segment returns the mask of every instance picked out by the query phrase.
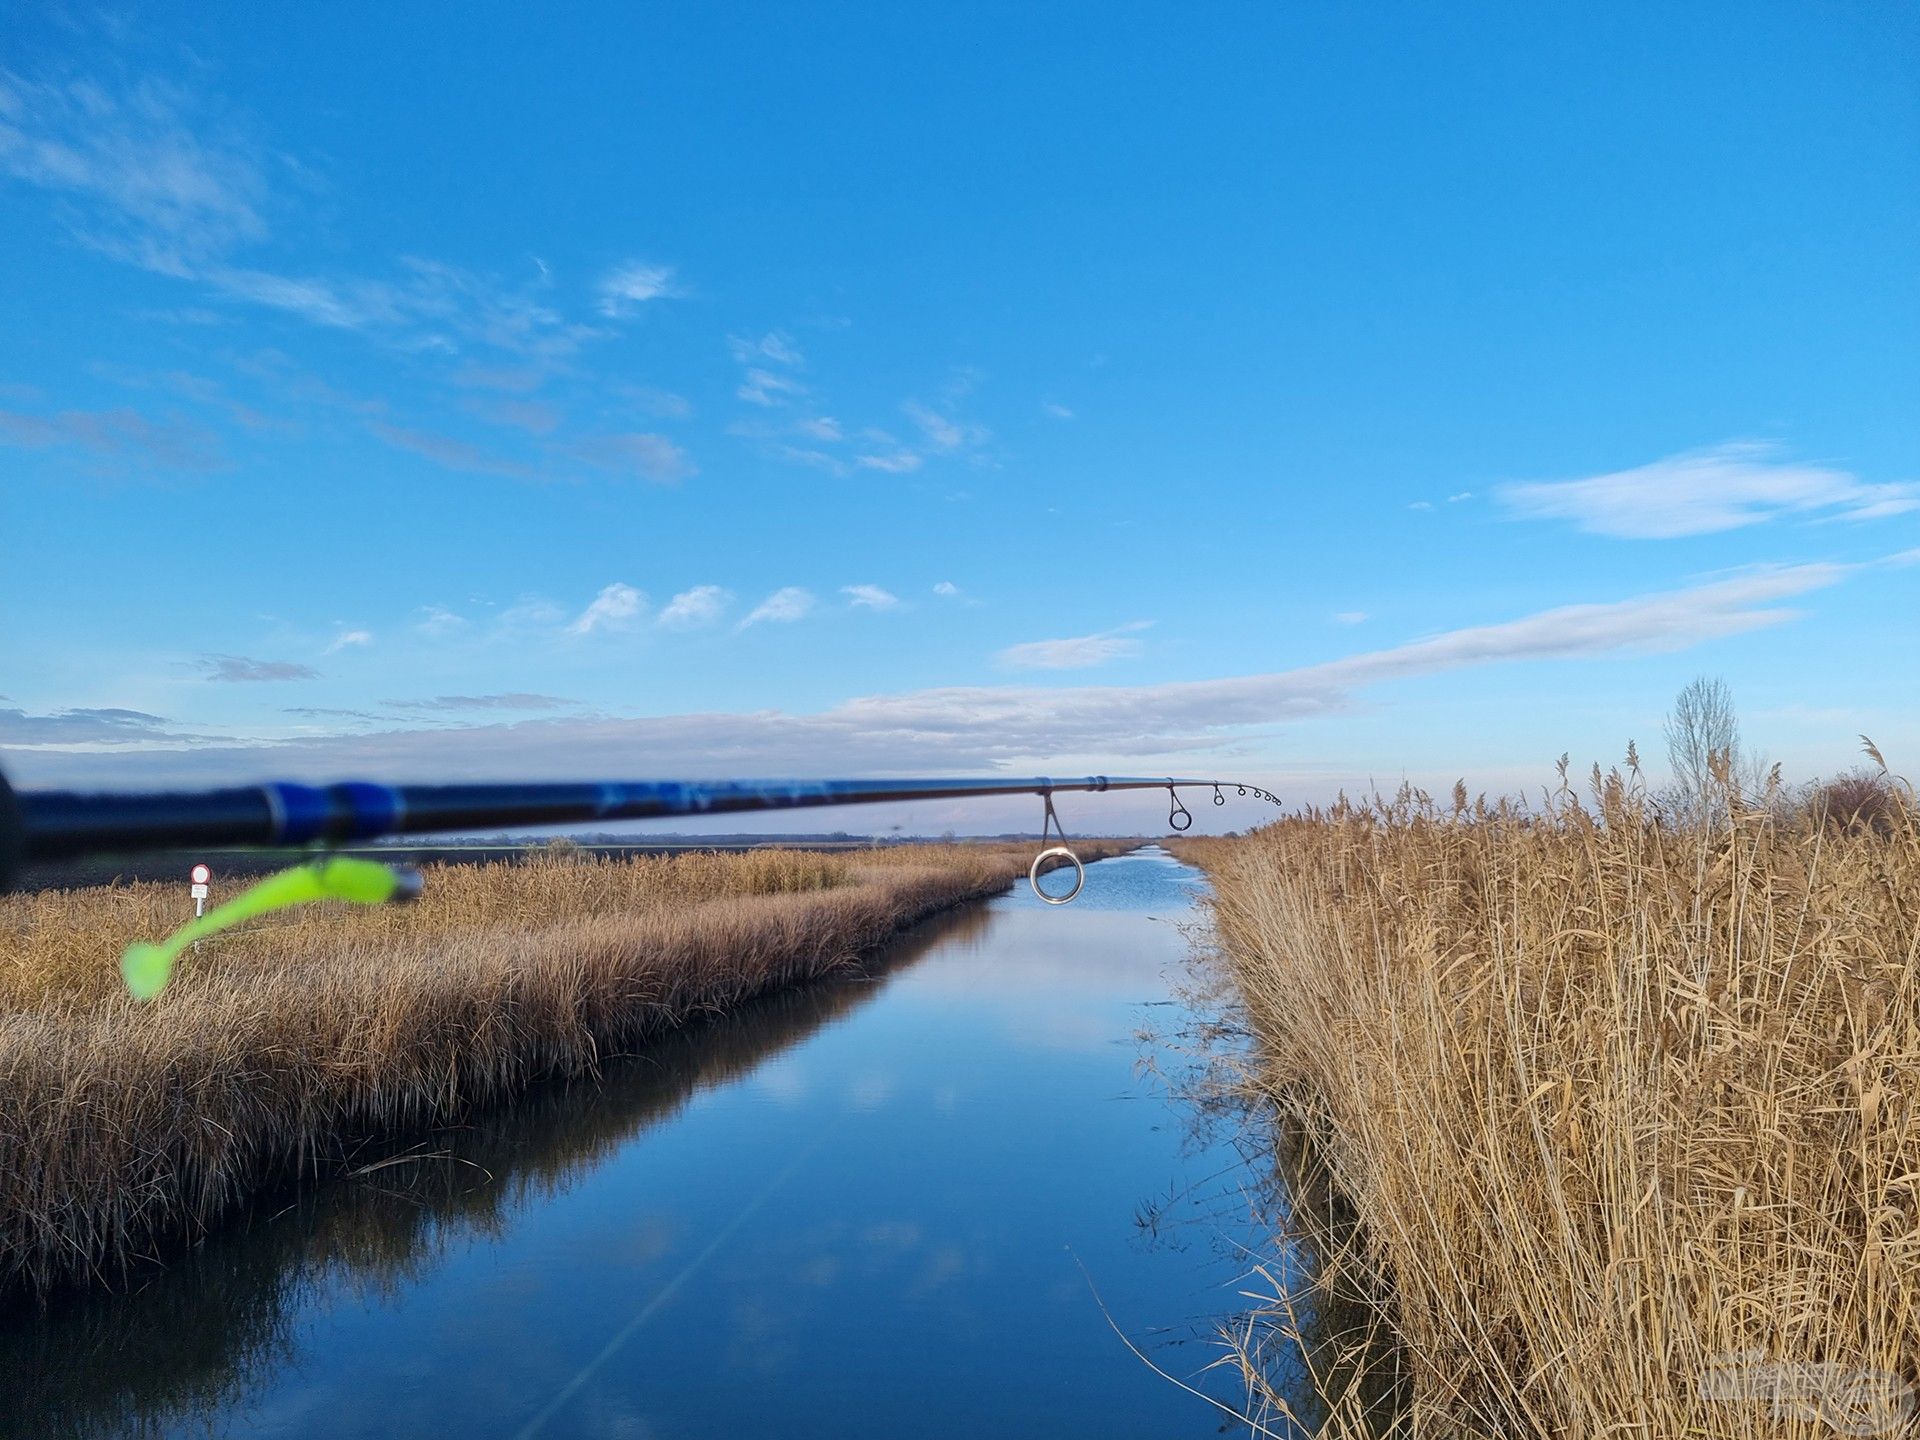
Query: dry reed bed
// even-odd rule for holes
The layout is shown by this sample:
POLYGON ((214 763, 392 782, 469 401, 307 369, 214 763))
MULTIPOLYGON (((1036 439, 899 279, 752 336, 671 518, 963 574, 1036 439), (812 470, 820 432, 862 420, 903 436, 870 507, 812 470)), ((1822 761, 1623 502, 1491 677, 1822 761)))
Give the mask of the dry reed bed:
POLYGON ((137 1006, 118 988, 116 958, 127 940, 160 936, 180 921, 180 887, 142 884, 0 898, 0 1287, 42 1288, 76 1278, 109 1279, 168 1239, 200 1232, 266 1185, 335 1168, 353 1140, 440 1123, 546 1076, 589 1073, 608 1050, 778 987, 833 973, 929 913, 1004 889, 1031 857, 1027 847, 925 846, 843 855, 780 851, 609 859, 562 854, 513 865, 431 867, 420 903, 374 911, 316 906, 201 945, 158 1001, 137 1006))
MULTIPOLYGON (((1563 787, 1544 813, 1433 802, 1416 792, 1279 822, 1244 840, 1185 842, 1181 852, 1211 873, 1219 932, 1263 1047, 1266 1088, 1351 1223, 1299 1211, 1327 1262, 1327 1287, 1366 1299, 1399 1341, 1400 1433, 1648 1437, 1905 1433, 1920 1341, 1920 812, 1898 787, 1876 832, 1733 804, 1731 817, 1685 824, 1657 814, 1631 771, 1601 777, 1584 804, 1563 787)), ((1265 1318, 1343 1379, 1326 1433, 1361 1433, 1359 1394, 1389 1377, 1328 1364, 1324 1337, 1277 1295, 1265 1318)))

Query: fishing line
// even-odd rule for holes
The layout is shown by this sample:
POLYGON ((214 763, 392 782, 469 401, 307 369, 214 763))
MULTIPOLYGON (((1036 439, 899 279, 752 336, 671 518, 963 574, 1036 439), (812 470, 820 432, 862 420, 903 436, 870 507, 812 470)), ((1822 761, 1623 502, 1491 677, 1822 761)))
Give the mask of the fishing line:
POLYGON ((560 1409, 587 1384, 594 1374, 623 1347, 642 1326, 668 1304, 686 1283, 707 1263, 824 1144, 845 1117, 837 1116, 722 1228, 687 1264, 661 1287, 632 1317, 514 1436, 512 1440, 533 1440, 560 1409))

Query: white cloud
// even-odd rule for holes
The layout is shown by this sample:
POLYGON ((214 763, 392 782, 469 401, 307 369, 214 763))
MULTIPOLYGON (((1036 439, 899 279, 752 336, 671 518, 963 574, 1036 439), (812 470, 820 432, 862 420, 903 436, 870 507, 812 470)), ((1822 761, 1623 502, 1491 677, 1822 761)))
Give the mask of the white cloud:
POLYGON ((362 629, 354 629, 341 631, 325 649, 325 654, 333 654, 349 647, 364 647, 373 644, 373 635, 369 631, 362 629))
POLYGON ((1130 636, 1149 627, 1152 622, 1138 621, 1108 631, 1088 636, 1027 642, 1009 647, 999 652, 995 659, 1005 667, 1017 669, 1070 669, 1087 668, 1137 653, 1141 643, 1130 636))
POLYGON ((730 335, 728 342, 730 350, 735 360, 743 364, 768 361, 792 368, 802 367, 804 358, 787 333, 780 331, 773 331, 757 339, 730 335))
POLYGON ((444 607, 431 605, 422 607, 414 627, 420 633, 430 638, 443 638, 466 627, 466 618, 444 607))
POLYGON ((71 218, 83 240, 144 268, 172 275, 187 274, 236 246, 264 239, 268 228, 263 212, 268 191, 256 149, 236 137, 204 138, 189 124, 190 99, 182 90, 147 80, 115 92, 86 78, 43 84, 0 71, 0 173, 65 196, 78 206, 71 218))
POLYGON ((466 340, 546 360, 572 352, 593 331, 564 319, 538 298, 547 280, 517 286, 429 259, 405 258, 393 279, 273 273, 244 262, 246 254, 274 238, 274 224, 313 224, 297 210, 298 188, 278 194, 273 179, 301 171, 298 161, 252 139, 232 111, 213 118, 194 92, 150 78, 104 83, 88 78, 36 81, 0 71, 0 172, 60 197, 59 215, 82 242, 127 264, 204 286, 224 298, 281 311, 326 328, 376 333, 410 352, 451 352, 466 340))
POLYGON ((1463 502, 1473 498, 1473 492, 1469 491, 1462 491, 1447 496, 1447 502, 1451 504, 1463 502))
POLYGON ((966 443, 970 432, 955 421, 915 401, 908 401, 900 407, 919 427, 929 444, 940 450, 954 450, 966 443))
POLYGON ((598 288, 600 313, 611 318, 621 318, 630 315, 647 302, 665 298, 676 298, 682 293, 675 285, 673 267, 634 259, 623 263, 603 277, 598 288))
POLYGON ((1672 456, 1635 468, 1577 480, 1503 485, 1497 492, 1502 503, 1520 517, 1570 520, 1589 533, 1625 538, 1672 538, 1724 531, 1794 514, 1823 513, 1824 518, 1864 520, 1920 509, 1920 485, 1909 483, 1868 484, 1843 471, 1781 460, 1777 446, 1742 441, 1672 456))
POLYGON ((950 581, 941 581, 933 585, 932 590, 934 594, 946 597, 958 597, 961 593, 960 587, 950 581))
POLYGON ((909 473, 919 468, 922 462, 921 457, 910 452, 901 451, 885 455, 862 455, 856 458, 856 464, 861 467, 894 474, 909 473))
POLYGON ((758 367, 748 368, 744 381, 735 392, 739 398, 760 406, 775 406, 786 402, 789 398, 805 393, 805 387, 789 377, 758 367))
POLYGON ((898 606, 900 602, 896 595, 879 586, 870 584, 856 584, 841 586, 841 593, 850 597, 850 603, 855 607, 876 610, 886 610, 898 606))
POLYGON ((815 603, 815 597, 803 587, 788 586, 777 590, 768 596, 745 617, 737 628, 742 629, 763 621, 784 623, 798 621, 810 613, 815 603))
POLYGON ((1367 612, 1359 611, 1344 611, 1335 613, 1332 618, 1336 623, 1348 626, 1357 625, 1365 622, 1368 618, 1367 612))
POLYGON ((350 287, 318 277, 279 275, 252 269, 222 266, 209 269, 202 276, 230 297, 290 313, 324 328, 356 330, 382 324, 398 324, 403 316, 399 297, 389 288, 372 281, 350 287))
POLYGON ((845 476, 848 472, 848 466, 836 456, 813 448, 774 443, 770 448, 770 453, 791 462, 817 468, 838 476, 845 476))
POLYGON ((797 774, 1038 769, 1063 758, 1142 761, 1245 746, 1247 728, 1347 712, 1357 691, 1382 683, 1498 663, 1585 659, 1683 650, 1701 643, 1782 623, 1797 613, 1777 602, 1835 585, 1868 566, 1809 564, 1750 572, 1681 589, 1603 603, 1566 606, 1495 624, 1469 627, 1321 664, 1267 674, 1142 686, 960 686, 851 699, 824 711, 683 714, 640 718, 574 717, 477 726, 455 732, 402 730, 211 748, 151 748, 121 764, 81 750, 50 747, 16 752, 19 777, 32 784, 216 783, 266 767, 295 779, 354 773, 412 779, 554 778, 582 773, 797 774))
POLYGON ((1434 508, 1431 502, 1423 500, 1410 503, 1407 508, 1414 511, 1430 511, 1434 508))
POLYGON ((815 440, 826 442, 839 442, 844 436, 840 423, 832 417, 823 416, 800 421, 797 427, 802 433, 815 440))
POLYGON ((625 583, 615 582, 604 587, 584 611, 567 626, 568 634, 585 635, 600 631, 616 631, 630 628, 640 617, 646 606, 646 597, 642 592, 625 583))
POLYGON ((1060 420, 1071 420, 1075 418, 1075 412, 1067 406, 1054 402, 1043 402, 1042 408, 1043 412, 1052 418, 1060 420))
POLYGON ((656 624, 671 629, 690 629, 704 627, 718 621, 733 598, 732 593, 718 585, 698 585, 675 595, 659 614, 656 624))

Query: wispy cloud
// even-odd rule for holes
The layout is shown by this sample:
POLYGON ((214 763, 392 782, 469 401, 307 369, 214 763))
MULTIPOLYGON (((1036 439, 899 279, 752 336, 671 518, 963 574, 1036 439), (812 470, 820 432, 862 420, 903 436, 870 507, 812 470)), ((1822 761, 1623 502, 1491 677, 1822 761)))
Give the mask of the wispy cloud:
POLYGON ((75 448, 97 467, 111 471, 150 469, 202 472, 223 468, 226 462, 217 434, 203 426, 181 419, 154 420, 129 407, 101 410, 64 410, 47 416, 0 409, 0 443, 27 449, 75 448))
POLYGON ((379 326, 398 326, 403 320, 404 309, 400 293, 390 286, 379 282, 331 280, 312 276, 291 276, 244 268, 218 266, 199 271, 195 277, 206 280, 227 296, 291 314, 323 328, 358 330, 379 326))
POLYGON ((483 399, 476 398, 464 406, 469 412, 493 424, 516 428, 537 436, 547 436, 559 428, 565 418, 558 406, 542 401, 507 399, 483 399))
POLYGON ((673 267, 634 258, 618 266, 604 276, 598 287, 599 311, 608 318, 625 318, 650 301, 678 297, 683 293, 677 286, 673 267))
POLYGON ((418 712, 539 711, 577 708, 580 702, 562 697, 526 692, 505 692, 479 695, 442 695, 428 699, 402 700, 391 699, 380 702, 392 708, 418 712))
POLYGON ((1354 610, 1337 612, 1332 617, 1336 623, 1347 626, 1359 625, 1369 618, 1367 612, 1354 610))
POLYGON ((653 386, 616 382, 609 387, 614 395, 640 412, 659 419, 683 419, 694 411, 692 402, 680 394, 653 386))
POLYGON ((950 581, 936 582, 932 587, 932 592, 937 595, 945 597, 957 597, 962 593, 960 587, 950 581))
POLYGON ((786 403, 793 398, 805 393, 805 387, 793 378, 759 367, 752 367, 747 370, 743 381, 736 391, 737 397, 757 405, 770 407, 786 403))
POLYGON ((769 595, 742 620, 737 628, 743 629, 761 622, 789 623, 805 618, 812 610, 816 602, 812 593, 802 587, 791 586, 778 589, 769 595))
POLYGON ((442 606, 430 605, 421 608, 413 629, 431 639, 445 638, 466 628, 469 623, 462 615, 442 606))
POLYGON ((351 647, 364 647, 372 645, 374 637, 371 632, 364 629, 351 629, 341 631, 325 648, 324 654, 333 654, 351 647))
POLYGON ((150 371, 104 362, 91 367, 96 374, 132 389, 147 391, 164 391, 223 415, 235 425, 254 432, 287 431, 293 428, 286 422, 269 417, 253 407, 235 399, 221 381, 180 369, 150 371))
POLYGON ((869 584, 854 584, 841 587, 841 593, 848 596, 852 607, 874 610, 887 610, 897 607, 900 603, 898 596, 877 585, 869 584))
POLYGON ((920 430, 928 445, 935 450, 944 452, 958 450, 964 446, 983 443, 990 435, 983 427, 961 421, 910 399, 901 406, 902 410, 920 430))
POLYGON ((363 724, 390 721, 398 717, 379 715, 371 712, 341 707, 283 707, 282 713, 315 720, 347 720, 363 724))
POLYGON ((33 714, 18 708, 0 708, 0 744, 15 746, 61 745, 66 746, 118 745, 149 742, 166 736, 169 722, 162 717, 136 710, 119 708, 74 708, 47 714, 33 714))
POLYGON ((580 636, 628 629, 638 622, 646 607, 646 595, 633 586, 620 582, 614 582, 604 587, 586 609, 567 626, 568 633, 580 636))
POLYGON ((1137 621, 1103 632, 1087 636, 1026 642, 1008 647, 997 654, 996 661, 1007 668, 1035 670, 1057 670, 1087 668, 1137 653, 1141 643, 1132 637, 1152 624, 1148 621, 1137 621))
POLYGON ((117 92, 91 79, 34 80, 0 71, 0 174, 62 195, 71 202, 70 224, 83 241, 159 273, 188 274, 236 247, 267 236, 265 171, 254 148, 231 134, 212 139, 191 124, 192 102, 186 92, 149 79, 117 92))
MULTIPOLYGON (((1347 712, 1368 686, 1494 664, 1670 652, 1787 622, 1797 613, 1783 602, 1836 584, 1870 566, 1808 564, 1764 570, 1611 602, 1560 607, 1505 622, 1459 629, 1333 661, 1274 673, 1144 686, 953 687, 857 698, 820 712, 703 713, 635 718, 593 717, 530 720, 445 731, 401 731, 307 739, 248 748, 148 754, 117 778, 216 780, 242 767, 259 767, 267 750, 281 773, 318 776, 355 771, 422 779, 489 776, 541 777, 645 769, 670 773, 881 773, 918 768, 959 771, 1023 766, 1070 757, 1126 759, 1181 755, 1245 744, 1247 728, 1347 712)), ((103 773, 99 756, 62 759, 46 747, 21 753, 21 770, 35 783, 92 783, 103 773)))
POLYGON ((1049 401, 1042 404, 1042 411, 1051 418, 1064 421, 1076 418, 1074 411, 1065 405, 1049 401))
POLYGON ((370 432, 389 445, 417 454, 445 468, 468 473, 487 474, 519 479, 537 478, 540 473, 537 467, 520 460, 490 452, 464 439, 422 429, 375 421, 369 425, 370 432))
POLYGON ((319 677, 319 672, 310 666, 292 662, 262 660, 227 654, 208 654, 201 657, 200 663, 206 678, 214 681, 234 683, 276 682, 314 679, 319 677))
POLYGON ((894 474, 909 473, 920 468, 923 459, 918 455, 904 450, 887 454, 872 454, 858 456, 855 462, 859 467, 894 474))
POLYGON ((742 364, 769 362, 791 368, 800 368, 804 363, 804 358, 791 337, 784 332, 776 330, 758 338, 730 336, 727 343, 734 359, 742 364))
POLYGON ((1636 468, 1574 480, 1503 485, 1497 497, 1515 516, 1569 520, 1588 533, 1624 538, 1665 539, 1725 531, 1796 514, 1862 521, 1920 509, 1920 485, 1909 483, 1867 484, 1845 471, 1784 460, 1777 445, 1741 441, 1672 456, 1636 468))
POLYGON ((588 464, 610 472, 660 483, 670 483, 697 473, 683 450, 666 436, 645 432, 630 432, 592 436, 575 443, 570 452, 588 464))
MULTIPOLYGON (((549 282, 545 272, 518 284, 423 257, 402 257, 387 278, 283 273, 261 267, 254 258, 274 237, 275 221, 312 223, 273 181, 300 168, 291 156, 266 160, 271 148, 250 137, 238 113, 223 111, 217 121, 196 92, 149 77, 123 82, 90 77, 29 78, 0 71, 0 174, 61 197, 58 212, 78 239, 97 250, 148 271, 199 284, 216 297, 293 315, 319 327, 377 334, 410 351, 453 350, 472 343, 544 360, 569 354, 595 331, 558 314, 539 297, 549 282)), ((629 266, 607 277, 616 294, 602 293, 602 308, 647 289, 644 276, 629 266)))
POLYGON ((656 623, 664 629, 697 629, 716 623, 724 614, 734 596, 721 586, 708 584, 696 586, 675 594, 659 615, 656 623))
POLYGON ((544 367, 536 365, 483 365, 469 364, 461 367, 449 377, 453 384, 464 387, 510 393, 528 394, 542 387, 549 375, 544 367))

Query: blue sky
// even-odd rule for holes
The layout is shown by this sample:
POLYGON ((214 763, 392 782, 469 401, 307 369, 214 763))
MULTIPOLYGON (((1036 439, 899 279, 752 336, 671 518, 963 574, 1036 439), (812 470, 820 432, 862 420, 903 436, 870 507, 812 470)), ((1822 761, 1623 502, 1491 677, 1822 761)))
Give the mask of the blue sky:
MULTIPOLYGON (((1801 775, 1853 764, 1862 730, 1909 769, 1920 746, 1912 619, 1920 592, 1920 23, 1906 6, 1155 6, 159 7, 102 13, 17 7, 0 34, 0 278, 1 764, 24 783, 195 783, 235 778, 1192 771, 1250 777, 1302 801, 1373 781, 1537 787, 1561 752, 1610 763, 1633 737, 1652 753, 1671 693, 1699 672, 1732 684, 1752 743, 1801 775)), ((962 806, 914 822, 999 827, 1012 812, 962 806)))

